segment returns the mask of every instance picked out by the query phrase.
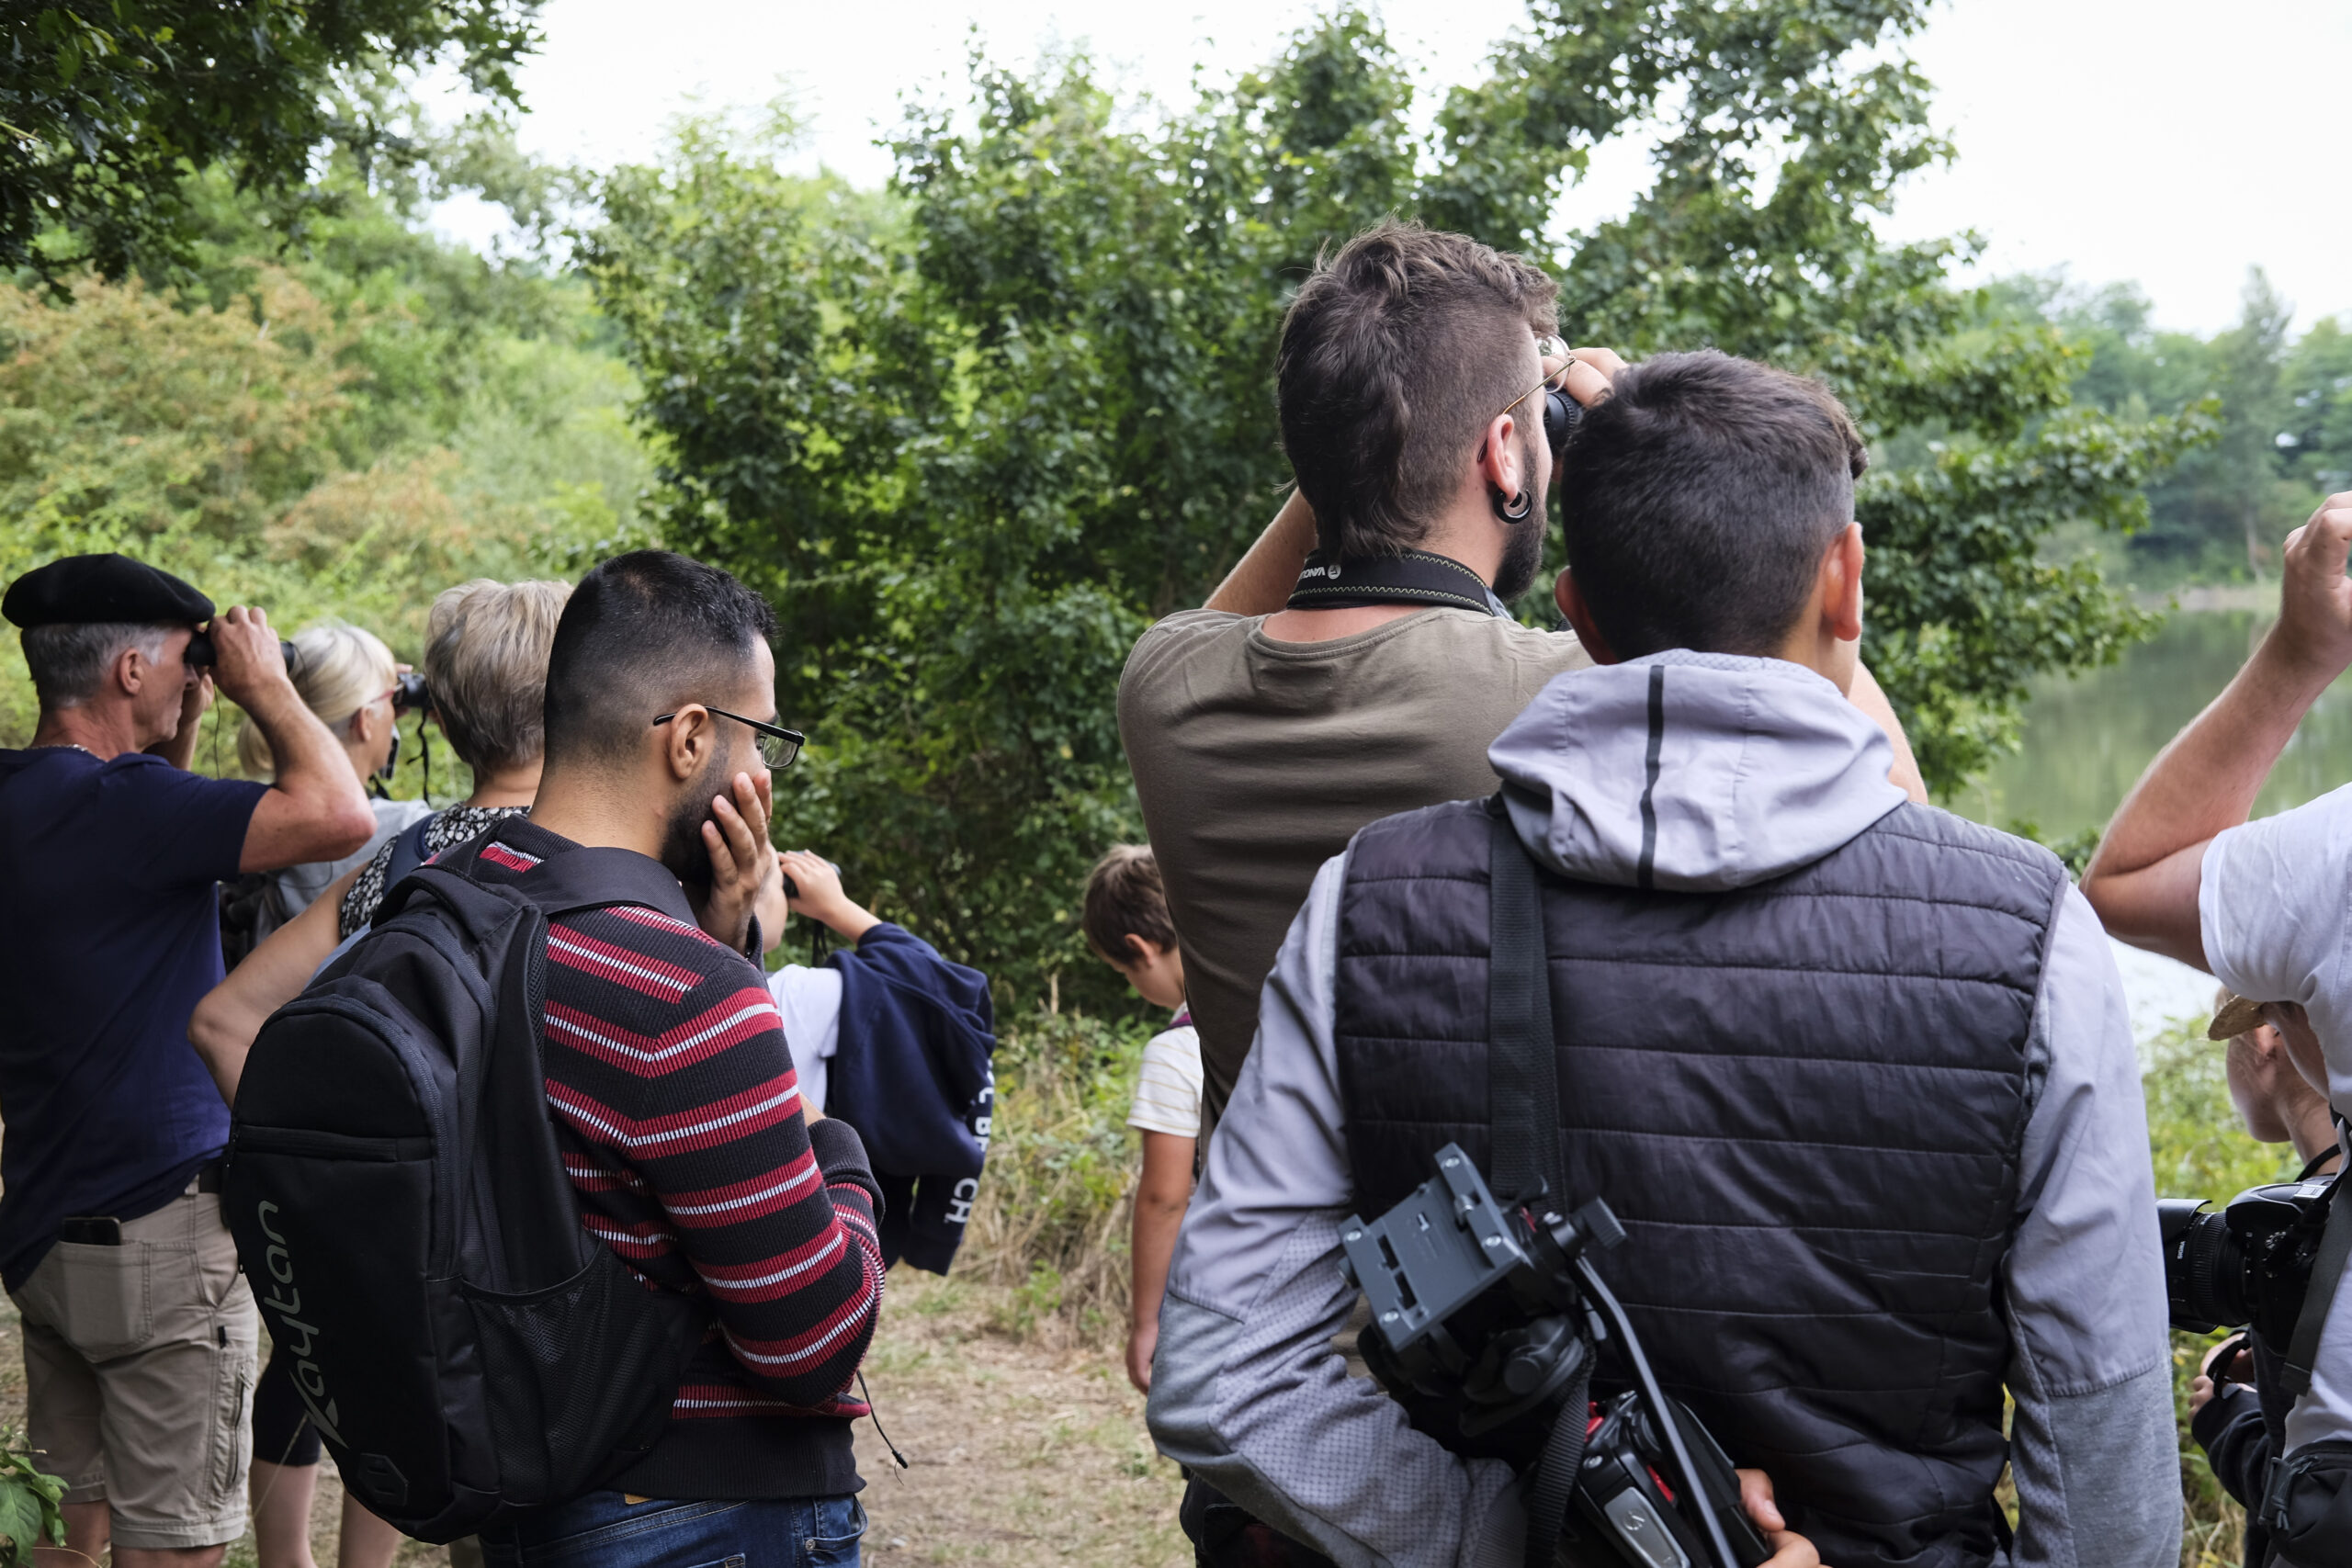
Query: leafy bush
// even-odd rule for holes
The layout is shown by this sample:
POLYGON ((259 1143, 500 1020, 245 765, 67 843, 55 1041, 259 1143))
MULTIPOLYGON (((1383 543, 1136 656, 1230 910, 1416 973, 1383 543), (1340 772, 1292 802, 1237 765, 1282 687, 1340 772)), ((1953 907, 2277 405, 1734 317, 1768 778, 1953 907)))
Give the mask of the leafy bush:
POLYGON ((1063 1012, 1040 1011, 1003 1036, 996 1059, 997 1098, 989 1163, 956 1271, 1017 1288, 998 1325, 1019 1335, 1047 1328, 1102 1342, 1125 1326, 1130 1302, 1128 1223, 1139 1160, 1139 1141, 1125 1123, 1148 1027, 1063 1012))

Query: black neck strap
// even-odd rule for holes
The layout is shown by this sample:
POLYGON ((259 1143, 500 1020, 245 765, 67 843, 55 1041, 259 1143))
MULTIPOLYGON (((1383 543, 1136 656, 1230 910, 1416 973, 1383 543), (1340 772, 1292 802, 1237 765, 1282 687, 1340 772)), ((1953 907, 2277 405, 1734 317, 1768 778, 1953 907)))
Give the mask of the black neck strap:
POLYGON ((1462 563, 1430 552, 1408 549, 1400 555, 1341 559, 1318 549, 1309 556, 1286 607, 1303 610, 1404 604, 1458 607, 1501 616, 1507 614, 1484 580, 1462 563))

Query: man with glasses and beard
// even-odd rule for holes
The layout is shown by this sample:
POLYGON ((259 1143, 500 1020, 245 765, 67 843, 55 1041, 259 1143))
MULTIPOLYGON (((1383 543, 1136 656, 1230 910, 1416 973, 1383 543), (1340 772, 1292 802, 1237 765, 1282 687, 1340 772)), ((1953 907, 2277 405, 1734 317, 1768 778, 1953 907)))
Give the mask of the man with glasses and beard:
POLYGON ((482 1534, 489 1562, 518 1564, 597 1539, 593 1561, 606 1565, 747 1561, 790 1565, 855 1561, 864 1523, 849 1422, 866 1409, 851 1386, 878 1315, 883 1269, 876 1232, 876 1188, 856 1132, 803 1105, 777 1013, 756 961, 763 947, 752 904, 780 873, 766 834, 770 769, 790 763, 803 738, 775 723, 771 610, 729 574, 666 551, 639 551, 602 563, 575 588, 553 637, 545 694, 545 767, 530 815, 503 822, 443 862, 482 883, 527 886, 537 867, 584 849, 598 850, 614 903, 557 919, 548 931, 543 1042, 548 1106, 588 1225, 652 1287, 703 1294, 718 1319, 677 1389, 667 1435, 604 1488, 482 1534))

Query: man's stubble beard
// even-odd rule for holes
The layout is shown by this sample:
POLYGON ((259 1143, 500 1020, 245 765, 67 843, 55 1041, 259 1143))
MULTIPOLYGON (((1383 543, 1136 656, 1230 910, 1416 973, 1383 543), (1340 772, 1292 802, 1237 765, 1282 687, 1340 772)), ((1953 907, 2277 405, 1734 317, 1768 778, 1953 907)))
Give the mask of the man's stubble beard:
MULTIPOLYGON (((1532 500, 1529 517, 1516 524, 1505 523, 1506 543, 1492 587, 1496 597, 1508 604, 1528 590, 1540 571, 1548 524, 1548 509, 1543 494, 1537 492, 1532 500)), ((1522 436, 1523 468, 1532 478, 1537 470, 1532 439, 1522 436)))
POLYGON ((660 856, 661 863, 686 889, 695 894, 707 893, 713 880, 708 851, 700 833, 703 823, 712 820, 711 801, 721 793, 728 772, 728 757, 717 755, 677 801, 665 826, 660 856))

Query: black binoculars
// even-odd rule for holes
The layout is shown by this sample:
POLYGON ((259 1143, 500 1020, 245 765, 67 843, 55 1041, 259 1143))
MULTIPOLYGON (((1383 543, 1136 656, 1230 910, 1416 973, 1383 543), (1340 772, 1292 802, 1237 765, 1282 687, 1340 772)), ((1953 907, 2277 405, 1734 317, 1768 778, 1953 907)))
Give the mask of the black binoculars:
MULTIPOLYGON (((425 712, 431 707, 430 693, 423 675, 413 671, 398 672, 391 695, 395 713, 425 712)), ((199 631, 193 634, 183 655, 185 664, 194 669, 209 669, 217 663, 217 650, 208 633, 199 631)), ((299 671, 300 653, 294 643, 281 639, 278 646, 290 675, 299 671)))
MULTIPOLYGON (((192 668, 208 669, 217 664, 217 650, 208 633, 199 630, 192 635, 184 653, 184 662, 192 668)), ((279 646, 281 653, 290 673, 299 666, 299 652, 294 643, 281 639, 279 646)))

